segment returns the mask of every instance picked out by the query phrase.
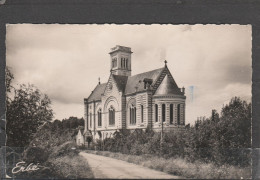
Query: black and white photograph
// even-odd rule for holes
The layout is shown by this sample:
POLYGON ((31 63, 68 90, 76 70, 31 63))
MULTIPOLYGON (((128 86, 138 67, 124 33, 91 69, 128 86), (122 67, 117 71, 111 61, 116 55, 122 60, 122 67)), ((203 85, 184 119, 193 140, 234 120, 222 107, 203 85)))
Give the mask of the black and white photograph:
POLYGON ((252 122, 252 26, 235 24, 193 24, 153 24, 147 25, 139 24, 39 24, 20 23, 22 24, 6 24, 6 159, 5 170, 6 178, 33 179, 41 178, 50 179, 250 179, 252 175, 252 122))

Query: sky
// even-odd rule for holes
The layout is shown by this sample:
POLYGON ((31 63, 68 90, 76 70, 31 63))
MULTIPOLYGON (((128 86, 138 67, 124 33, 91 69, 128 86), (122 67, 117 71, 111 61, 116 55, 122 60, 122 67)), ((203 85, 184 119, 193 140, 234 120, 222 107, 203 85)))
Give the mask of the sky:
POLYGON ((28 24, 8 24, 6 36, 6 61, 15 77, 13 85, 32 83, 51 99, 55 118, 61 120, 71 116, 84 117, 84 110, 83 99, 88 97, 97 84, 99 76, 102 83, 107 82, 110 74, 110 49, 118 45, 132 47, 132 75, 163 67, 164 59, 168 61, 168 67, 179 88, 185 86, 186 97, 186 124, 193 124, 198 117, 203 116, 210 117, 212 108, 220 112, 222 107, 234 96, 239 96, 244 100, 251 101, 251 90, 252 62, 251 55, 252 41, 250 25, 163 25, 156 24, 150 25, 94 25, 28 24))

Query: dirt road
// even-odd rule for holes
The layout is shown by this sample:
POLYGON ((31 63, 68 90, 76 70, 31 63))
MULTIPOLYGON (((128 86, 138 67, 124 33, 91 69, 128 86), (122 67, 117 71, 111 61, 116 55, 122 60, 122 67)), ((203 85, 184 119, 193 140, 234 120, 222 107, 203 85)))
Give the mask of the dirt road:
POLYGON ((97 178, 101 178, 106 179, 104 178, 123 179, 179 179, 182 177, 170 175, 166 173, 154 170, 138 165, 119 160, 107 157, 81 152, 80 155, 87 159, 87 161, 91 168, 96 179, 97 178))

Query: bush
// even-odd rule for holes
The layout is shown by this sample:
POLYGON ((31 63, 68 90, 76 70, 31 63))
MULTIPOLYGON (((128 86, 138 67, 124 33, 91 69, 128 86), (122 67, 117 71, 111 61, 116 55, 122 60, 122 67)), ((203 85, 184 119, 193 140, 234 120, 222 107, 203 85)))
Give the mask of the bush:
POLYGON ((30 147, 26 149, 23 154, 23 158, 25 162, 32 163, 41 163, 45 162, 48 158, 49 154, 47 152, 42 149, 38 147, 30 147))
POLYGON ((76 145, 74 141, 69 141, 67 142, 66 142, 59 146, 55 147, 49 157, 51 158, 55 158, 67 155, 69 156, 73 156, 78 154, 78 150, 74 149, 72 149, 76 147, 76 145))
POLYGON ((54 167, 54 171, 62 177, 62 179, 70 179, 87 178, 93 179, 94 177, 94 176, 86 160, 81 157, 78 155, 73 156, 65 155, 66 156, 62 156, 55 158, 49 160, 49 161, 52 165, 54 167))

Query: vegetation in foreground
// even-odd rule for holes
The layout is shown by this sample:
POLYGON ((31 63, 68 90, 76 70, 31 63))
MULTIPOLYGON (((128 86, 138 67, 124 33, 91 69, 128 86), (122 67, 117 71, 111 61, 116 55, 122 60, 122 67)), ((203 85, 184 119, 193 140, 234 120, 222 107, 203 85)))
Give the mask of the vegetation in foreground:
POLYGON ((237 166, 225 165, 221 166, 217 166, 212 163, 205 163, 198 161, 192 163, 185 160, 181 158, 170 158, 166 159, 161 157, 149 155, 139 155, 141 156, 134 155, 111 152, 105 151, 96 151, 88 150, 85 152, 95 154, 113 158, 125 161, 153 169, 175 175, 187 178, 206 179, 247 179, 251 178, 251 168, 242 168, 237 166))
POLYGON ((93 178, 93 175, 89 167, 87 162, 78 155, 78 150, 75 149, 76 145, 74 141, 77 132, 84 124, 83 118, 70 117, 69 119, 63 119, 62 121, 56 120, 52 123, 53 115, 53 111, 51 107, 51 102, 47 95, 41 93, 39 89, 32 85, 27 85, 23 84, 18 88, 12 86, 12 80, 15 78, 7 66, 6 73, 6 102, 7 112, 6 110, 7 127, 6 131, 7 137, 7 151, 6 155, 7 175, 13 178, 33 179, 44 178, 50 179, 65 178, 93 178), (17 173, 13 173, 12 170, 18 162, 23 162, 22 166, 26 168, 31 162, 36 166, 35 170, 27 170, 23 171, 20 165, 17 169, 17 173))
POLYGON ((220 116, 214 109, 212 112, 212 117, 208 118, 208 119, 196 121, 195 125, 179 131, 164 132, 162 142, 161 139, 161 133, 157 133, 150 129, 146 129, 146 131, 142 131, 141 129, 137 129, 132 133, 128 130, 115 131, 113 138, 108 138, 103 141, 99 140, 96 144, 96 149, 114 152, 118 152, 135 155, 149 154, 166 157, 166 158, 175 157, 183 158, 191 162, 198 160, 206 163, 211 162, 219 166, 226 164, 237 166, 246 167, 251 164, 251 104, 241 100, 242 99, 236 97, 231 99, 230 103, 223 107, 220 116))
MULTIPOLYGON (((86 160, 79 156, 79 149, 76 149, 75 136, 79 128, 81 128, 82 123, 83 119, 79 119, 75 117, 71 117, 62 121, 57 120, 53 122, 49 122, 44 124, 34 135, 33 139, 30 143, 28 147, 24 152, 23 157, 26 162, 40 162, 41 166, 46 167, 50 170, 46 172, 46 168, 41 168, 39 172, 35 172, 38 176, 33 178, 60 178, 62 179, 67 178, 71 179, 72 178, 94 178, 93 174, 86 160), (41 157, 41 159, 38 158, 41 157)), ((24 174, 25 177, 31 177, 33 174, 24 174)))
POLYGON ((16 163, 21 161, 28 162, 32 163, 36 165, 37 163, 37 170, 30 171, 20 172, 13 174, 11 171, 13 167, 7 169, 7 173, 10 177, 15 178, 19 178, 28 179, 26 178, 35 179, 62 179, 66 178, 70 179, 83 178, 94 178, 93 174, 87 162, 78 155, 79 151, 73 148, 75 146, 75 142, 68 141, 52 149, 52 151, 46 151, 38 147, 30 147, 25 150, 21 159, 17 159, 16 163))
MULTIPOLYGON (((104 141, 98 140, 92 149, 103 151, 117 152, 129 155, 137 155, 142 157, 148 155, 157 156, 158 160, 158 163, 163 164, 167 167, 170 167, 165 164, 158 159, 162 158, 166 160, 164 161, 170 163, 169 159, 175 162, 177 158, 180 161, 184 161, 180 164, 188 164, 190 165, 180 172, 187 171, 186 175, 191 171, 194 171, 194 176, 190 176, 194 178, 199 177, 226 178, 231 178, 250 177, 251 171, 251 104, 244 101, 237 97, 234 97, 227 105, 223 107, 220 116, 215 109, 212 112, 212 116, 206 119, 196 121, 195 126, 187 126, 184 130, 180 131, 164 132, 162 140, 161 139, 161 134, 157 133, 150 129, 144 131, 137 129, 133 132, 126 130, 122 130, 115 132, 114 137, 103 140, 104 141), (202 170, 193 170, 195 165, 200 163, 200 167, 204 167, 203 172, 207 174, 200 175, 196 175, 197 171, 201 173, 202 170), (219 173, 218 173, 214 170, 219 170, 219 173), (227 168, 230 173, 228 173, 227 168)), ((158 165, 159 169, 164 169, 162 165, 158 165)))

